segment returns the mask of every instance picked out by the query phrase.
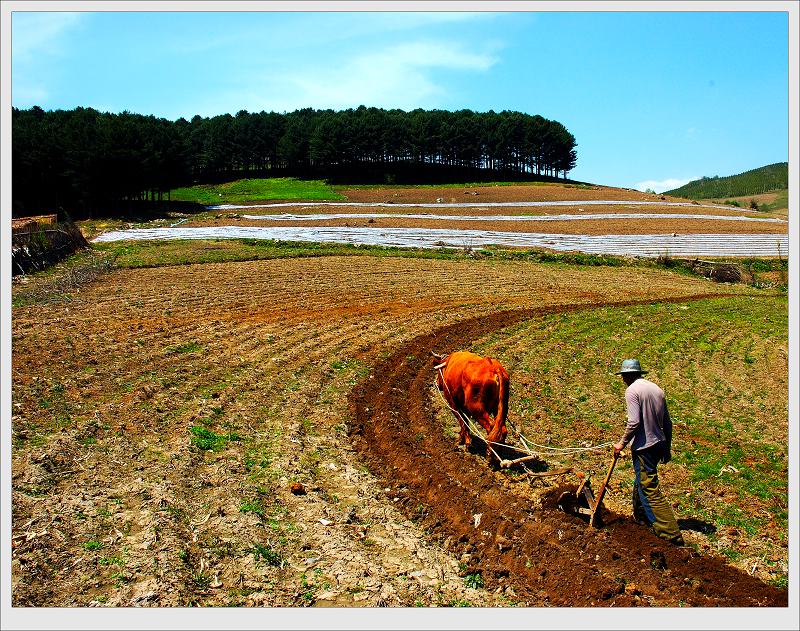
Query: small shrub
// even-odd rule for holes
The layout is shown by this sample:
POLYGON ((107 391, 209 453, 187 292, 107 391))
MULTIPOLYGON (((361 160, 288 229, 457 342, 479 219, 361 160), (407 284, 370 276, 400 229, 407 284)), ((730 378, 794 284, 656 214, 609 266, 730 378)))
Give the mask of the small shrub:
POLYGON ((259 500, 256 498, 252 500, 245 500, 240 507, 240 512, 245 513, 253 513, 263 518, 265 512, 259 500))
POLYGON ((666 254, 659 255, 657 259, 656 258, 657 265, 667 268, 671 268, 677 265, 677 261, 671 257, 668 253, 664 253, 666 254))
POLYGON ((283 565, 283 559, 279 552, 275 551, 271 547, 256 543, 251 550, 251 552, 254 556, 257 563, 263 563, 268 566, 279 567, 283 565))
POLYGON ((164 351, 168 354, 181 353, 190 353, 202 349, 202 346, 198 343, 194 341, 181 345, 175 345, 167 347, 164 351))
POLYGON ((189 429, 192 434, 190 441, 192 445, 203 451, 218 451, 226 446, 229 441, 239 441, 240 437, 234 431, 223 435, 219 435, 212 431, 204 427, 194 426, 189 429))
POLYGON ((201 572, 192 572, 191 579, 197 588, 204 591, 208 588, 211 582, 211 577, 201 572))
POLYGON ((469 588, 480 589, 484 587, 484 581, 481 574, 478 572, 467 575, 464 579, 465 586, 469 588))

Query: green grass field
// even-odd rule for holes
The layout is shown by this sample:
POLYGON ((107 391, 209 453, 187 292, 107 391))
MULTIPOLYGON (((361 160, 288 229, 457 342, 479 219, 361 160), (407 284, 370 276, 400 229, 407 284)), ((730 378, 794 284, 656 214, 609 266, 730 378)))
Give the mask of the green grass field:
POLYGON ((788 212, 788 189, 784 189, 771 192, 766 194, 727 198, 721 198, 713 200, 721 203, 725 203, 747 209, 751 208, 751 202, 755 201, 760 212, 788 212))
MULTIPOLYGON (((512 420, 526 436, 549 437, 555 446, 569 446, 586 439, 592 445, 619 438, 625 423, 624 384, 614 373, 623 358, 639 357, 650 378, 665 390, 674 425, 673 460, 666 468, 668 494, 679 518, 695 517, 716 525, 735 528, 769 551, 786 542, 788 487, 788 303, 785 296, 765 294, 757 297, 749 296, 709 299, 683 304, 658 304, 621 308, 601 308, 542 317, 484 339, 475 351, 497 357, 512 373, 512 420)), ((629 502, 632 472, 627 460, 615 476, 622 507, 629 502)), ((586 457, 581 464, 602 472, 605 453, 586 457)), ((746 551, 732 551, 733 558, 746 551)))
POLYGON ((199 185, 171 190, 171 200, 192 202, 208 205, 231 203, 240 203, 273 200, 344 200, 345 198, 339 194, 328 184, 319 180, 301 180, 294 178, 271 178, 267 179, 243 179, 225 183, 210 185, 199 185))
MULTIPOLYGON (((346 244, 289 242, 254 239, 218 239, 214 240, 172 240, 100 242, 92 244, 92 253, 115 258, 116 266, 129 268, 202 263, 214 263, 296 257, 343 256, 364 256, 430 258, 448 260, 466 259, 477 260, 488 259, 510 261, 521 261, 565 265, 623 267, 667 267, 673 271, 695 277, 700 277, 688 268, 675 262, 656 259, 631 259, 609 255, 574 253, 552 253, 532 250, 491 247, 476 251, 467 251, 455 248, 419 249, 378 246, 359 246, 346 244)), ((82 265, 94 255, 90 252, 78 254, 64 262, 62 266, 82 265)), ((770 270, 783 262, 761 261, 757 262, 759 266, 770 270)))

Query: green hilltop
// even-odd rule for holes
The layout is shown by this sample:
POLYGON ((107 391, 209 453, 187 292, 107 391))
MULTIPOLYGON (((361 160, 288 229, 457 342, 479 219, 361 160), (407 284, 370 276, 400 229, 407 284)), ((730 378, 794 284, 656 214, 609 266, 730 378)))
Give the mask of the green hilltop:
POLYGON ((664 192, 669 195, 691 199, 709 199, 755 195, 788 188, 788 162, 783 162, 765 166, 735 175, 724 177, 705 177, 688 183, 681 187, 664 192))

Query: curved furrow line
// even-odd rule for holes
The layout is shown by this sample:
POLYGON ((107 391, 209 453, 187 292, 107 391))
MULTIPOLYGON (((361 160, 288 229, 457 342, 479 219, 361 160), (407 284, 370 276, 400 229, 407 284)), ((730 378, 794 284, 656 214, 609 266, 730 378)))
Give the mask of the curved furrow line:
POLYGON ((625 590, 625 584, 635 581, 644 599, 653 604, 667 604, 678 599, 695 606, 787 606, 787 592, 765 584, 729 566, 719 559, 702 557, 690 550, 673 547, 626 519, 612 514, 606 529, 589 529, 580 520, 556 510, 553 501, 540 508, 531 507, 503 476, 490 470, 483 459, 456 449, 453 440, 444 436, 435 422, 435 409, 429 396, 432 376, 429 351, 459 348, 488 333, 545 314, 612 306, 620 307, 659 302, 688 302, 709 296, 580 305, 553 305, 541 308, 507 311, 471 318, 410 340, 373 368, 371 374, 351 391, 352 438, 371 470, 384 479, 397 503, 414 512, 421 503, 427 506, 426 524, 454 554, 469 554, 469 572, 480 571, 488 588, 511 585, 518 596, 532 605, 585 606, 628 606, 642 601, 625 590), (651 565, 651 554, 663 555, 670 572, 666 573, 651 565))

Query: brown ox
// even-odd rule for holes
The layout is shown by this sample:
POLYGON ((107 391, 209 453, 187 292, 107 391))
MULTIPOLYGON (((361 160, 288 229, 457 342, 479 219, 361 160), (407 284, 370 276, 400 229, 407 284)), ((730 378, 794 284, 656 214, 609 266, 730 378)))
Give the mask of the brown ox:
POLYGON ((443 356, 436 355, 436 384, 460 424, 459 444, 471 445, 471 437, 465 421, 458 413, 462 413, 478 422, 488 432, 487 459, 492 460, 491 443, 504 443, 507 435, 506 421, 508 410, 509 386, 509 374, 497 360, 462 351, 443 356))

